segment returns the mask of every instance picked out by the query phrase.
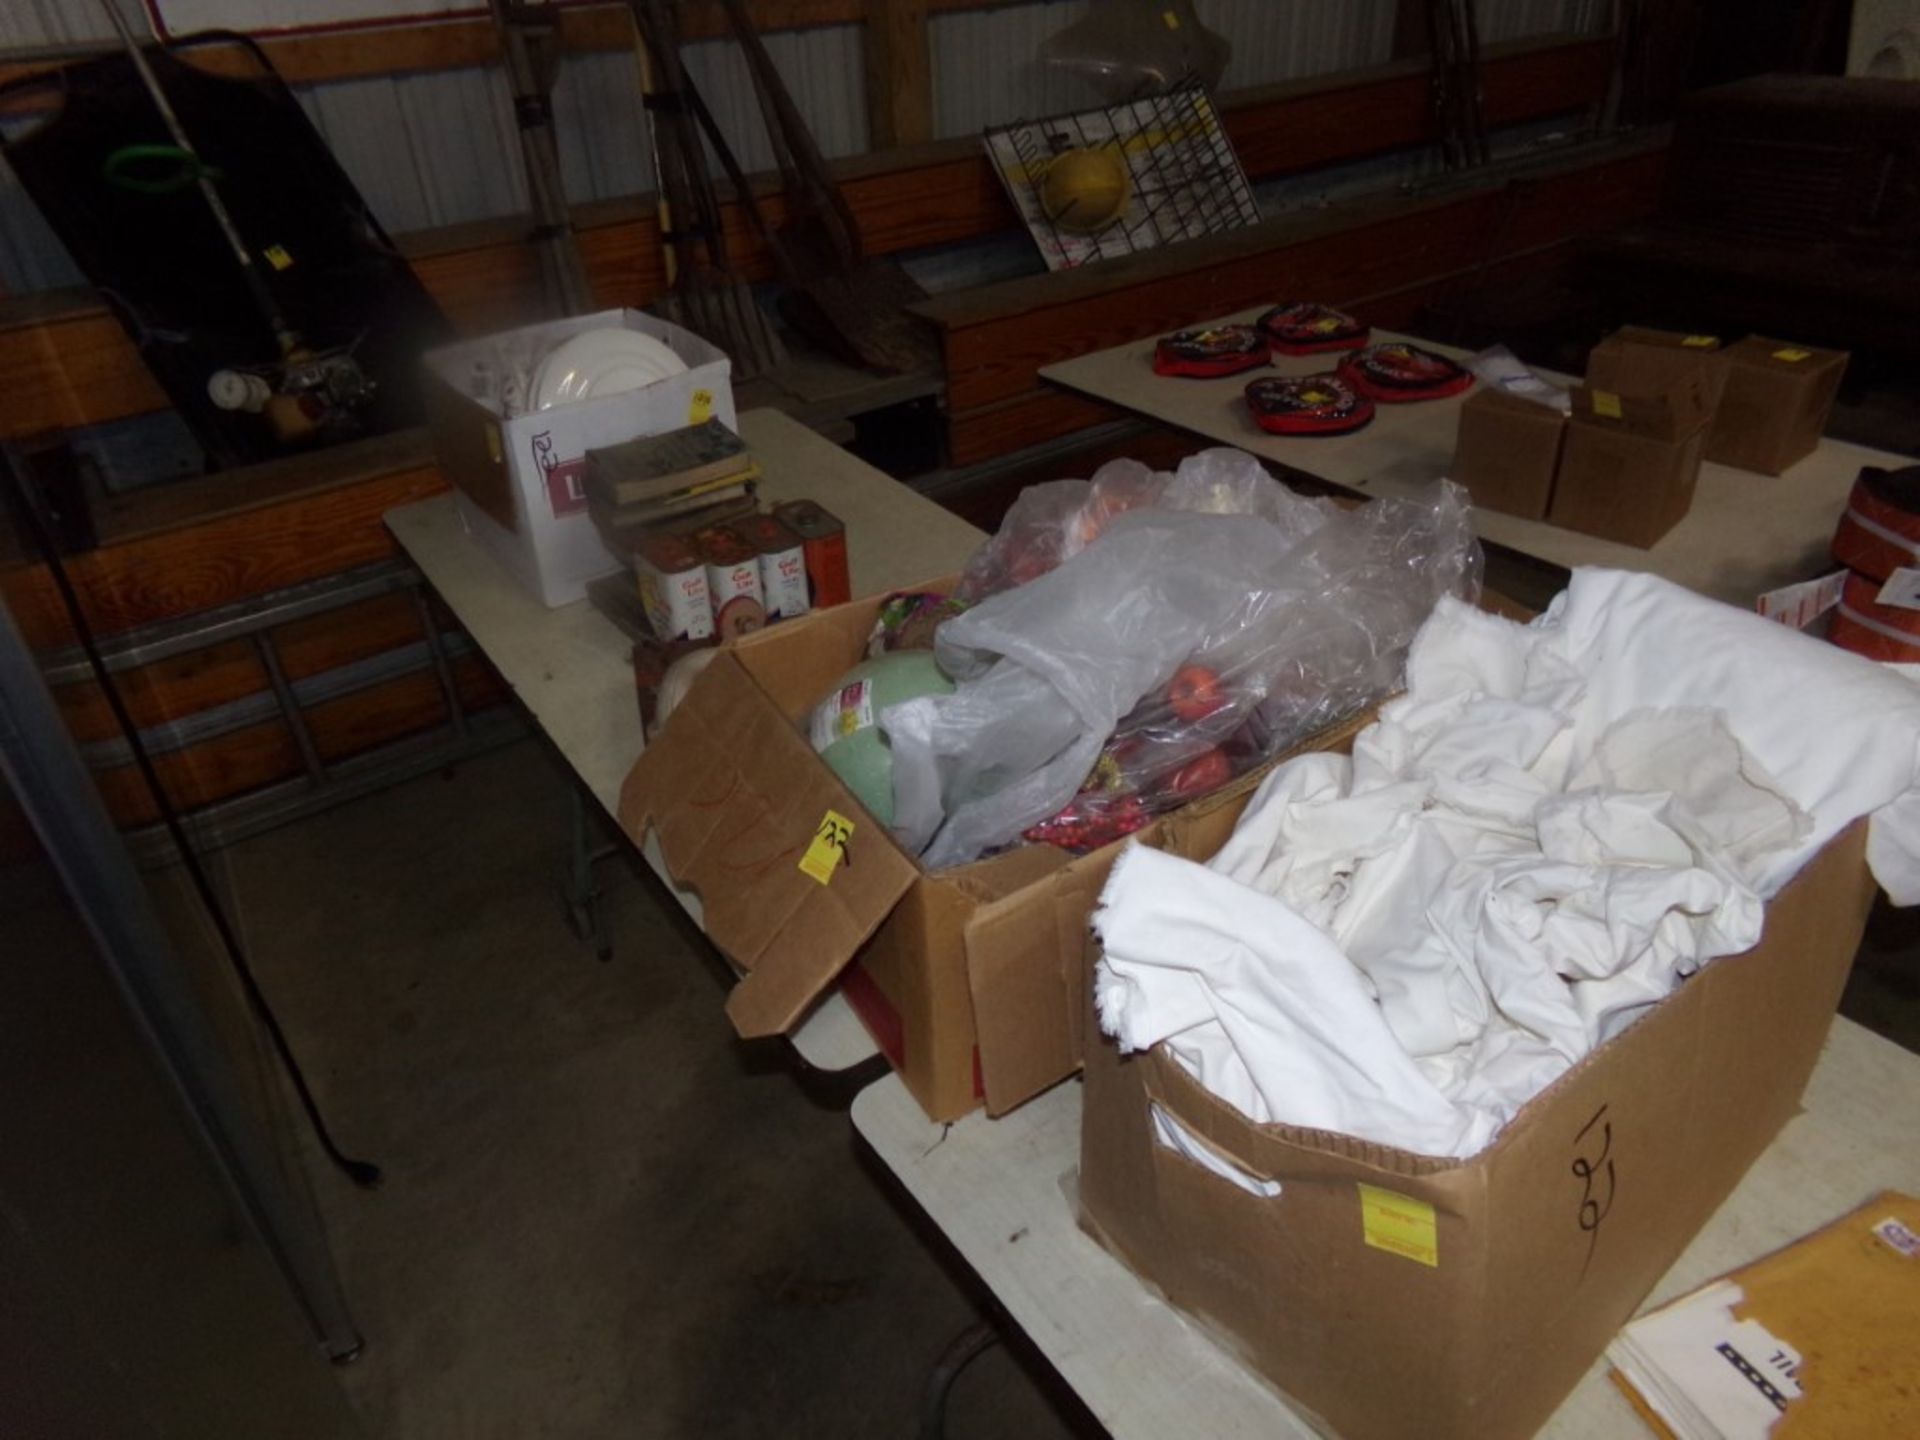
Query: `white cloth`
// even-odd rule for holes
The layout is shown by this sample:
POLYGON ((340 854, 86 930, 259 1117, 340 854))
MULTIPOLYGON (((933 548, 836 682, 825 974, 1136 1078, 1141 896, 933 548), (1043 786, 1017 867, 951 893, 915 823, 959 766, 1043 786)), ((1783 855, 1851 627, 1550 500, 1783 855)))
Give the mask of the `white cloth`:
POLYGON ((1750 948, 1760 938, 1767 898, 1849 822, 1874 814, 1870 860, 1895 899, 1920 897, 1920 687, 1867 661, 1648 576, 1579 570, 1568 592, 1529 627, 1444 599, 1413 642, 1405 690, 1355 742, 1351 758, 1315 753, 1277 767, 1254 795, 1227 845, 1205 866, 1132 845, 1116 864, 1094 921, 1106 952, 1096 975, 1102 1024, 1128 1050, 1161 1043, 1206 1086, 1254 1119, 1336 1131, 1426 1154, 1468 1156, 1481 1149, 1524 1102, 1708 960, 1750 948))

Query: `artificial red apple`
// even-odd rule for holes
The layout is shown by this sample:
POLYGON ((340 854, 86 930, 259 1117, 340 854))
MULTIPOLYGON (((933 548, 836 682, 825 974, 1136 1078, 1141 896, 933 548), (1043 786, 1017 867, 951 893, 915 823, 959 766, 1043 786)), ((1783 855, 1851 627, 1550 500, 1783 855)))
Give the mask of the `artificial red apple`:
POLYGON ((1215 747, 1207 750, 1175 772, 1170 783, 1171 792, 1183 798, 1193 798, 1219 788, 1232 778, 1233 772, 1231 761, 1221 749, 1215 747))
POLYGON ((1202 720, 1218 711, 1228 703, 1228 697, 1221 688, 1219 676, 1210 668, 1197 664, 1183 665, 1174 675, 1167 686, 1167 700, 1174 712, 1180 719, 1191 722, 1202 720))

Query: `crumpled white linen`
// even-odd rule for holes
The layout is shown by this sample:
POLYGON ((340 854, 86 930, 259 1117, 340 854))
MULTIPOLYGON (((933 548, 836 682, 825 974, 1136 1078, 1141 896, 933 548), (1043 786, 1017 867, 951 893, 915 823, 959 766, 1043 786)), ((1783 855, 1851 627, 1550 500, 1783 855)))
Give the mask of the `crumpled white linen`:
POLYGON ((1094 921, 1105 951, 1095 979, 1102 1024, 1129 1051, 1161 1043, 1206 1087, 1254 1119, 1336 1131, 1426 1154, 1465 1157, 1484 1147, 1524 1102, 1708 960, 1750 948, 1761 937, 1765 903, 1825 842, 1862 815, 1874 816, 1868 856, 1881 883, 1902 903, 1920 898, 1920 689, 1904 677, 1785 628, 1644 575, 1583 569, 1547 613, 1526 627, 1443 599, 1409 651, 1406 689, 1354 743, 1352 757, 1313 753, 1277 767, 1254 795, 1227 845, 1205 866, 1132 844, 1115 866, 1094 921))

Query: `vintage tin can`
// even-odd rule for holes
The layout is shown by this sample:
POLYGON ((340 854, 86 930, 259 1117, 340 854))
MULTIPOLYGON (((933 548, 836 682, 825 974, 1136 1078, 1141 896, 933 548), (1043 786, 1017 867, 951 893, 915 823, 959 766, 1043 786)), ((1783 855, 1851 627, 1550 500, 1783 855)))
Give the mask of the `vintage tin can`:
POLYGON ((757 552, 763 593, 769 623, 777 619, 792 618, 807 613, 810 607, 808 578, 806 573, 803 542, 790 528, 773 516, 755 515, 730 524, 757 552))
POLYGON ((705 565, 708 589, 716 633, 724 640, 758 630, 765 624, 766 610, 757 553, 751 544, 728 525, 701 530, 694 538, 705 565))
POLYGON ((773 509, 776 517, 802 539, 813 608, 819 609, 849 601, 851 597, 844 524, 824 508, 810 499, 782 502, 773 509))
POLYGON ((641 598, 650 627, 662 642, 710 639, 715 631, 707 568, 701 552, 685 537, 659 533, 642 539, 631 552, 641 598))

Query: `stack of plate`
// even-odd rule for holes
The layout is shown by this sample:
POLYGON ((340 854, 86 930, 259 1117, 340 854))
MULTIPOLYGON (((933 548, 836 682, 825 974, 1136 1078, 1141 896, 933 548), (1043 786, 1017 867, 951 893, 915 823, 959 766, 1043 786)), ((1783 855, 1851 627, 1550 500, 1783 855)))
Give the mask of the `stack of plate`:
POLYGON ((547 355, 534 374, 528 397, 530 409, 543 410, 644 387, 687 370, 687 364, 662 341, 642 332, 608 326, 583 332, 561 343, 547 355))

